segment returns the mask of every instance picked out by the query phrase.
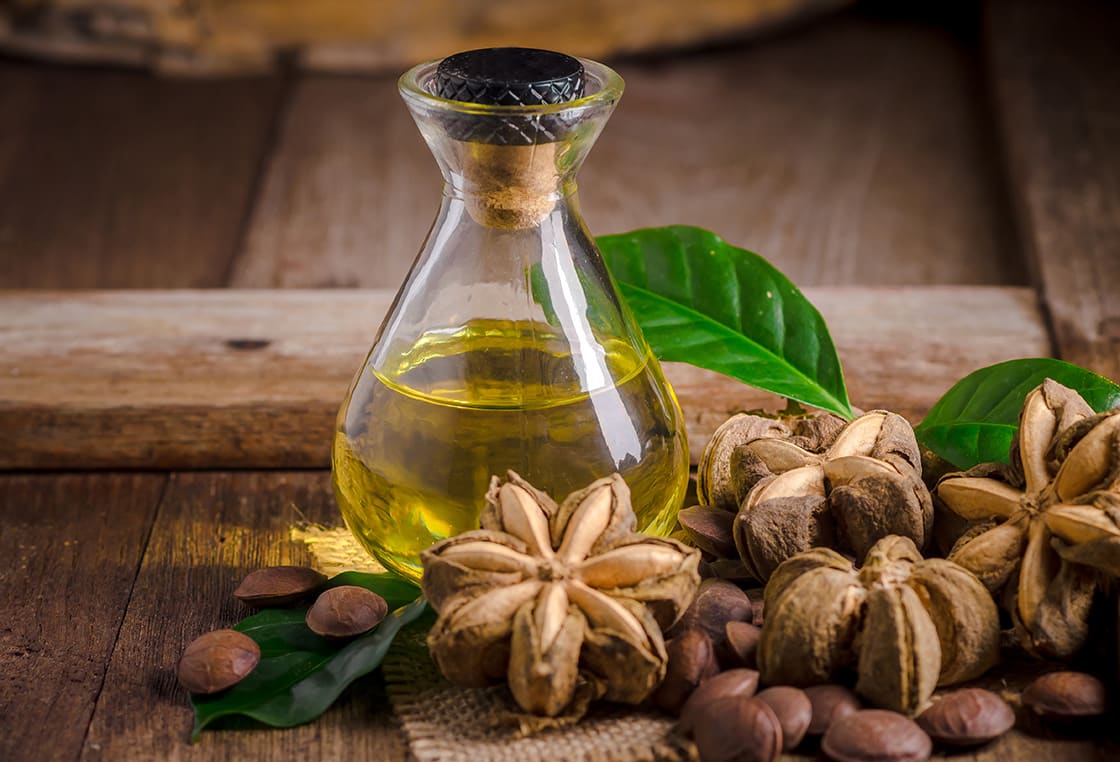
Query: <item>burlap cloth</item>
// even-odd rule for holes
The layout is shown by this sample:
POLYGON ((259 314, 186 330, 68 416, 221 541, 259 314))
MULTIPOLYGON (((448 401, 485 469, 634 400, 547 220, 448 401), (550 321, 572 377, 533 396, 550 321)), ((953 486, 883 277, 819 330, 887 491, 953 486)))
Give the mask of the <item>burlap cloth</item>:
MULTIPOLYGON (((424 640, 425 628, 410 627, 400 633, 382 666, 388 694, 406 736, 410 753, 419 762, 584 762, 654 762, 695 759, 693 747, 672 734, 672 721, 655 711, 595 702, 583 720, 565 727, 531 732, 518 722, 519 713, 506 686, 469 690, 449 684, 440 674, 428 654, 424 640)), ((313 560, 312 565, 329 575, 350 569, 374 572, 385 571, 360 548, 345 528, 326 528, 306 524, 292 527, 291 538, 306 545, 313 560)))

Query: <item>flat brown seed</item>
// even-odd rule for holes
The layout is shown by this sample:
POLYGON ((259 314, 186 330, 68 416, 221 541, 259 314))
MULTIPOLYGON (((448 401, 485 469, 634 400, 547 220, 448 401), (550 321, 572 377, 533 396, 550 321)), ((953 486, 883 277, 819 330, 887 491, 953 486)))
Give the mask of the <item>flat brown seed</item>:
POLYGON ((733 583, 718 579, 707 579, 702 582, 693 602, 674 626, 667 633, 671 637, 690 629, 701 627, 718 646, 725 636, 724 626, 730 621, 751 621, 753 612, 750 600, 744 592, 733 583))
POLYGON ((812 705, 804 691, 798 688, 787 686, 773 686, 756 694, 756 698, 768 704, 773 710, 781 725, 783 733, 783 750, 791 751, 800 745, 806 734, 812 717, 812 705))
POLYGON ((340 586, 326 590, 320 595, 307 613, 306 622, 311 631, 324 637, 337 638, 353 637, 365 633, 381 622, 388 613, 387 603, 382 597, 364 588, 357 586, 340 586))
POLYGON ((1106 691, 1103 683, 1095 677, 1085 673, 1069 671, 1060 671, 1043 675, 1034 681, 1023 691, 1022 700, 1025 705, 1040 716, 1054 718, 1071 718, 1099 716, 1106 711, 1106 691))
POLYGON ((672 639, 666 647, 668 657, 666 673, 653 698, 656 705, 668 713, 677 714, 685 702, 701 682, 717 673, 718 669, 713 645, 706 632, 700 629, 691 629, 672 639))
POLYGON ((782 750, 782 730, 779 720, 769 705, 759 699, 747 696, 738 696, 721 700, 712 705, 697 721, 694 731, 695 742, 701 762, 776 762, 782 750))
POLYGON ((732 532, 735 513, 712 506, 695 506, 679 511, 678 520, 696 546, 718 558, 724 559, 738 557, 732 532))
POLYGON ((810 701, 812 708, 812 715, 807 735, 823 735, 834 721, 859 711, 862 707, 860 699, 849 689, 839 685, 828 684, 808 687, 805 692, 810 701))
POLYGON ((746 669, 730 669, 703 681, 687 700, 681 710, 677 729, 686 736, 692 735, 696 721, 708 711, 709 706, 724 699, 739 696, 753 696, 759 684, 759 674, 756 670, 746 669))
POLYGON ((238 683, 255 669, 260 660, 261 653, 258 644, 245 634, 229 629, 222 629, 205 634, 197 638, 186 647, 178 665, 177 674, 180 684, 189 691, 196 694, 212 694, 226 689, 238 683))
POLYGON ((300 600, 319 590, 327 582, 327 577, 314 569, 296 566, 276 566, 261 569, 251 573, 244 578, 234 593, 234 597, 246 604, 255 607, 283 606, 300 600))
POLYGON ((967 688, 945 694, 917 718, 918 725, 935 741, 945 746, 962 747, 984 744, 1006 733, 1015 723, 1014 712, 1006 702, 992 691, 976 688, 967 688))
POLYGON ((834 721, 822 739, 821 749, 827 757, 838 762, 926 762, 932 753, 932 740, 914 721, 899 713, 885 710, 861 710, 834 721))
POLYGON ((757 667, 756 655, 761 636, 761 628, 753 624, 745 622, 728 622, 725 626, 725 645, 720 651, 721 663, 725 663, 729 667, 744 667, 752 669, 757 667))

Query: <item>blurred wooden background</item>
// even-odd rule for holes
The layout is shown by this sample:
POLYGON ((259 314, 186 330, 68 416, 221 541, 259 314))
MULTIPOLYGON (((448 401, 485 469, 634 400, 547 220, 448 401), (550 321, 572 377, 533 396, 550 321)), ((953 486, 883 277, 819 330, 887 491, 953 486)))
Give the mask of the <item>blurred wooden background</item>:
MULTIPOLYGON (((1028 276, 1013 231, 991 105, 979 7, 942 11, 932 4, 897 11, 885 2, 806 22, 766 40, 612 61, 627 81, 627 92, 581 175, 582 204, 596 234, 677 222, 705 226, 770 258, 801 284, 1025 283, 1028 276)), ((129 71, 48 66, 9 59, 0 62, 0 285, 6 287, 397 286, 436 212, 440 176, 395 90, 396 72, 378 76, 343 76, 289 72, 254 78, 184 81, 129 71)))

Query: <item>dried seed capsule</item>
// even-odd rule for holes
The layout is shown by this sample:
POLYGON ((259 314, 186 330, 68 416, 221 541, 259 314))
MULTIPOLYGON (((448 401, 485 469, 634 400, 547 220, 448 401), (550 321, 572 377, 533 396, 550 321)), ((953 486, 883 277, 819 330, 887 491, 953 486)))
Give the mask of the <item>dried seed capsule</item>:
POLYGON ((804 691, 798 688, 786 686, 774 686, 759 692, 756 697, 770 706, 781 724, 783 735, 783 749, 790 752, 797 747, 806 735, 812 716, 812 705, 804 691))
POLYGON ((862 704, 858 697, 850 690, 840 685, 827 684, 808 687, 805 692, 810 701, 812 708, 812 714, 810 723, 807 733, 811 735, 823 735, 835 720, 853 714, 862 708, 862 704))
POLYGON ((725 664, 730 667, 744 667, 752 669, 756 668, 756 653, 761 637, 761 628, 753 624, 744 622, 728 622, 725 626, 725 646, 720 650, 721 664, 725 664))
POLYGON ((713 644, 707 634, 702 629, 691 629, 679 635, 667 644, 668 661, 665 676, 654 695, 654 701, 657 706, 668 713, 677 714, 687 699, 703 680, 716 674, 718 670, 713 644))
POLYGON ((337 638, 353 637, 369 631, 383 620, 388 612, 387 603, 382 597, 364 588, 357 586, 339 586, 323 592, 307 612, 306 623, 312 631, 324 637, 337 638))
POLYGON ((192 641, 184 651, 178 665, 177 673, 180 684, 189 691, 196 694, 210 694, 224 690, 238 683, 253 671, 259 662, 261 654, 258 644, 245 634, 229 629, 222 629, 205 634, 192 641))
POLYGON ((297 601, 319 590, 328 581, 326 576, 310 568, 294 566, 275 566, 261 569, 251 573, 245 577, 234 593, 234 597, 246 604, 255 607, 283 606, 297 601))
POLYGON ((955 691, 944 695, 917 718, 918 725, 936 742, 947 746, 964 747, 987 743, 1008 731, 1015 723, 1014 713, 1010 706, 995 693, 983 689, 972 688, 955 691))
POLYGON ((748 669, 733 669, 721 673, 703 681, 687 700, 681 710, 677 729, 686 736, 692 735, 696 721, 708 711, 710 706, 724 699, 739 696, 751 696, 755 694, 759 681, 759 672, 748 669))
POLYGON ((932 753, 932 740, 914 721, 901 714, 885 710, 861 710, 835 721, 824 735, 821 747, 827 757, 838 762, 926 762, 932 753))
POLYGON ((694 738, 701 762, 775 762, 779 758, 782 748, 782 727, 776 715, 769 705, 755 697, 739 696, 724 699, 711 705, 697 720, 694 730, 694 738))
POLYGON ((1098 716, 1104 713, 1106 708, 1106 692, 1103 683, 1095 677, 1085 673, 1069 671, 1060 671, 1041 676, 1034 681, 1023 691, 1022 698, 1024 704, 1040 716, 1051 718, 1073 718, 1098 716))

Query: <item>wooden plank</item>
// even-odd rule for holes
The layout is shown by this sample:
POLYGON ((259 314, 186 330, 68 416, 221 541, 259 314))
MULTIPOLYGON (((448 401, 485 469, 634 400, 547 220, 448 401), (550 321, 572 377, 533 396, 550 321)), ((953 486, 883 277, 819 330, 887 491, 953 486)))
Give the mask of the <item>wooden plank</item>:
POLYGON ((1059 356, 1113 378, 1120 378, 1120 300, 1115 291, 1120 279, 1120 45, 1120 7, 1114 3, 1081 1, 1056 3, 1015 1, 989 2, 986 27, 990 69, 1000 127, 1005 143, 1021 236, 1035 266, 1039 286, 1053 326, 1059 356))
POLYGON ((253 193, 257 170, 269 145, 271 125, 281 99, 280 78, 197 82, 160 80, 136 73, 35 66, 0 60, 0 262, 0 284, 7 288, 207 287, 223 285, 253 193))
POLYGON ((398 287, 403 280, 437 211, 442 181, 438 169, 397 92, 396 78, 344 79, 310 76, 298 79, 249 225, 245 246, 235 260, 230 285, 258 287, 398 287))
MULTIPOLYGON (((921 21, 860 15, 844 17, 760 44, 664 58, 618 62, 628 90, 581 175, 582 204, 592 231, 605 233, 673 223, 698 224, 767 256, 799 284, 1017 284, 1027 282, 1012 239, 967 44, 949 31, 921 21)), ((233 280, 236 286, 397 286, 419 248, 438 207, 440 176, 395 90, 395 79, 306 77, 297 84, 233 280)))
MULTIPOLYGON (((393 295, 387 291, 229 291, 37 293, 0 293, 0 426, 0 466, 10 468, 123 467, 325 467, 335 414, 351 378, 366 353, 393 295)), ((863 408, 890 407, 916 420, 956 380, 975 368, 1013 357, 1048 354, 1048 335, 1029 289, 982 287, 881 288, 806 288, 829 324, 846 368, 853 403, 863 408)), ((674 363, 666 368, 685 412, 694 459, 716 426, 735 410, 774 404, 774 399, 718 374, 674 363)))
POLYGON ((0 760, 76 759, 105 676, 106 666, 124 614, 166 479, 165 475, 109 474, 102 475, 0 476, 0 559, 0 601, 4 602, 4 620, 0 630, 0 760))
POLYGON ((255 568, 280 563, 307 563, 306 550, 288 539, 289 526, 300 519, 336 523, 338 518, 327 473, 206 473, 173 475, 157 517, 90 727, 81 758, 117 760, 185 759, 244 760, 308 759, 404 759, 403 741, 374 680, 363 680, 316 723, 288 731, 257 729, 206 735, 198 746, 189 746, 191 712, 185 692, 176 683, 174 668, 184 646, 201 633, 233 624, 249 612, 230 595, 240 579, 255 568))

